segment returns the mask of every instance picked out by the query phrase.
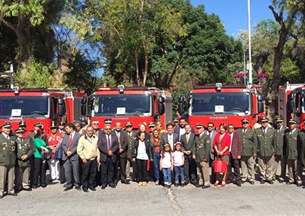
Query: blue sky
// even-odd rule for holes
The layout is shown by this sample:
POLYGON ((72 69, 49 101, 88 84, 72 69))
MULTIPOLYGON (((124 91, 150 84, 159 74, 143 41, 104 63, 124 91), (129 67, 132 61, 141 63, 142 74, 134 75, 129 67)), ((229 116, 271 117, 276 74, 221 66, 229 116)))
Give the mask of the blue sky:
MULTIPOLYGON (((235 37, 241 29, 245 30, 248 29, 247 18, 248 17, 247 12, 247 6, 248 0, 190 0, 194 6, 201 4, 205 5, 205 11, 210 14, 213 13, 218 15, 225 26, 226 31, 228 35, 235 37)), ((271 11, 268 7, 271 3, 271 0, 251 0, 251 25, 252 27, 257 23, 264 19, 273 18, 271 11)))

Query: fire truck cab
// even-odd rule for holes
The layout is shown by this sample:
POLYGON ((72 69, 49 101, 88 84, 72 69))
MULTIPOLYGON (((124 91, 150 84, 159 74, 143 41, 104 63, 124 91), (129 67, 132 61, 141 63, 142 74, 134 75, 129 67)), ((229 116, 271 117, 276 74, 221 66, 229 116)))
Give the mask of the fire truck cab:
POLYGON ((285 86, 279 88, 278 97, 278 114, 283 118, 284 124, 284 125, 288 125, 288 123, 289 119, 293 118, 294 119, 300 123, 302 123, 305 118, 305 85, 303 84, 290 84, 288 81, 285 86))
POLYGON ((38 122, 42 123, 46 131, 49 131, 52 120, 57 122, 61 121, 68 122, 72 122, 80 117, 81 101, 85 94, 78 92, 73 92, 69 90, 49 89, 40 89, 36 88, 26 89, 21 89, 16 88, 12 89, 0 89, 0 126, 5 122, 11 122, 13 131, 16 127, 17 129, 21 120, 25 121, 27 125, 27 130, 32 131, 34 123, 38 122))
POLYGON ((115 122, 121 122, 124 128, 125 123, 129 121, 133 123, 133 128, 137 129, 140 123, 146 123, 147 127, 148 127, 149 122, 161 121, 163 130, 167 122, 171 121, 172 117, 172 97, 170 92, 165 90, 160 90, 156 88, 142 87, 124 87, 124 85, 120 85, 116 88, 110 87, 102 87, 97 89, 93 94, 82 101, 82 113, 91 118, 90 121, 97 120, 103 125, 105 119, 110 118, 112 119, 112 125, 113 127, 115 122))
MULTIPOLYGON (((193 89, 188 96, 187 104, 188 112, 188 121, 191 126, 195 127, 197 122, 206 125, 210 122, 213 122, 216 128, 222 123, 229 124, 233 124, 235 128, 241 128, 241 120, 245 118, 249 120, 249 124, 252 125, 256 122, 257 116, 259 113, 263 112, 263 96, 257 93, 256 89, 247 87, 243 85, 222 85, 220 82, 215 85, 198 86, 193 89)), ((183 96, 179 98, 178 111, 182 116, 183 110, 183 105, 185 100, 183 96)))

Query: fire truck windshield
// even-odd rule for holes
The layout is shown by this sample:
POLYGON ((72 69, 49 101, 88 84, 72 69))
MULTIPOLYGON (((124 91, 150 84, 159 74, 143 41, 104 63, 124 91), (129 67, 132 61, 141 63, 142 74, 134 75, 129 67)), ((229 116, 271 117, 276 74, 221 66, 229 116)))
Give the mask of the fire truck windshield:
POLYGON ((48 98, 50 97, 42 96, 14 96, 12 97, 0 97, 0 119, 2 119, 14 117, 34 117, 32 118, 48 115, 48 98))
POLYGON ((192 97, 190 101, 191 104, 189 112, 190 115, 220 115, 224 114, 241 115, 250 115, 250 94, 243 92, 233 92, 228 93, 224 92, 218 92, 216 93, 196 93, 192 94, 192 97))
POLYGON ((152 105, 151 98, 150 94, 118 94, 116 95, 99 95, 95 96, 95 106, 94 108, 95 112, 95 116, 147 116, 152 115, 151 109, 152 105))

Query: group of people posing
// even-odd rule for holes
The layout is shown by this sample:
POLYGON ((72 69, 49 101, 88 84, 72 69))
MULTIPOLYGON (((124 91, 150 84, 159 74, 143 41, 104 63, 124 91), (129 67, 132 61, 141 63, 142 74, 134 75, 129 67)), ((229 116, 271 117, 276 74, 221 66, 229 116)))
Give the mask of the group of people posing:
POLYGON ((172 186, 184 186, 191 183, 204 189, 208 188, 212 185, 224 187, 231 182, 240 187, 243 183, 248 182, 254 185, 255 175, 255 165, 258 163, 261 184, 268 183, 272 185, 276 179, 281 183, 294 184, 302 187, 302 163, 304 163, 305 131, 299 130, 296 120, 289 120, 289 128, 283 127, 283 119, 277 118, 274 128, 264 115, 253 130, 246 118, 241 121, 241 128, 236 130, 232 124, 220 124, 216 132, 213 122, 209 122, 206 128, 202 123, 197 123, 195 130, 189 125, 184 117, 167 124, 165 132, 161 130, 161 122, 152 122, 148 125, 149 131, 146 131, 146 123, 140 124, 136 132, 131 122, 126 123, 124 129, 120 122, 115 122, 113 129, 111 119, 106 119, 101 129, 98 121, 92 121, 90 126, 86 121, 56 125, 52 123, 49 133, 45 133, 42 123, 35 123, 33 132, 27 131, 25 122, 21 121, 18 129, 12 132, 10 123, 6 123, 1 126, 2 132, 0 136, 0 199, 6 194, 16 196, 21 190, 30 191, 39 187, 45 188, 48 184, 46 176, 47 166, 50 171, 50 181, 59 180, 65 187, 64 192, 73 189, 86 191, 95 191, 97 186, 115 188, 119 180, 124 184, 130 184, 130 181, 137 181, 139 186, 146 186, 151 179, 157 185, 162 185, 168 188, 172 186), (215 169, 214 165, 219 161, 226 162, 226 170, 220 172, 215 169), (286 182, 286 170, 288 166, 288 178, 286 182))

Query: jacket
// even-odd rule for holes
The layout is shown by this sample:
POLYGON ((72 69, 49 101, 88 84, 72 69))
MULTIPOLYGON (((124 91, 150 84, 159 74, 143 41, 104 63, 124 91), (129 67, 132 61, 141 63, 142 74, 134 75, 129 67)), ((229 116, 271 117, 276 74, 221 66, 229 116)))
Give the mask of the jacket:
POLYGON ((110 150, 111 150, 113 154, 110 157, 108 154, 107 140, 106 133, 99 133, 98 142, 98 147, 100 154, 100 161, 102 162, 106 162, 108 156, 109 157, 111 158, 113 163, 116 162, 117 158, 117 152, 119 148, 119 145, 117 136, 112 131, 111 136, 111 143, 109 151, 110 150))
POLYGON ((16 147, 15 137, 14 136, 10 136, 10 137, 8 140, 1 132, 0 137, 0 165, 3 166, 15 165, 16 163, 17 154, 16 147))
POLYGON ((96 136, 94 134, 92 137, 92 143, 87 135, 82 135, 84 136, 81 136, 78 142, 77 149, 77 153, 81 159, 94 160, 99 156, 98 144, 98 140, 96 136))
POLYGON ((209 161, 210 157, 211 146, 210 142, 210 137, 205 133, 204 132, 201 136, 200 134, 196 136, 192 152, 196 157, 195 161, 198 162, 198 163, 203 162, 204 159, 208 161, 209 161))
MULTIPOLYGON (((136 139, 133 144, 132 152, 131 156, 132 158, 136 158, 137 156, 138 151, 139 141, 140 140, 136 139)), ((149 141, 147 140, 145 140, 146 153, 149 159, 153 158, 152 157, 151 146, 149 141)))
POLYGON ((259 156, 264 156, 262 157, 271 156, 274 154, 275 154, 275 144, 276 140, 275 131, 273 128, 268 128, 267 126, 267 131, 265 132, 262 131, 262 128, 259 128, 255 130, 256 136, 257 134, 258 144, 258 152, 259 156))
POLYGON ((19 140, 17 137, 16 139, 17 151, 17 155, 18 163, 19 167, 29 167, 30 165, 30 158, 33 154, 33 147, 31 142, 30 139, 25 139, 19 140), (21 158, 23 155, 27 155, 28 158, 26 160, 22 160, 21 158))

